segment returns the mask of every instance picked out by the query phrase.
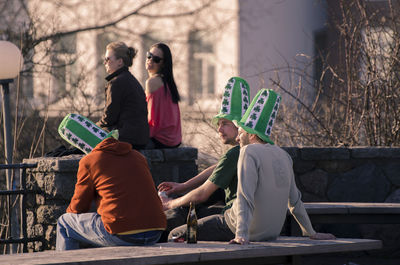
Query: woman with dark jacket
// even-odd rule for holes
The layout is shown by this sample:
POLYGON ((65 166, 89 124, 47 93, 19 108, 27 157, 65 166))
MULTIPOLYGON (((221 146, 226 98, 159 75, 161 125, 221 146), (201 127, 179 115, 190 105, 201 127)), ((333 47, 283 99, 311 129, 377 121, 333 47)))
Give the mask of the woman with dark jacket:
POLYGON ((122 42, 113 42, 107 45, 104 63, 106 71, 109 75, 105 78, 108 82, 105 89, 105 108, 101 120, 97 122, 97 125, 108 131, 117 129, 119 133, 119 140, 130 143, 134 149, 143 149, 146 145, 149 139, 149 128, 147 118, 147 108, 146 97, 143 88, 134 76, 130 73, 128 69, 132 64, 133 59, 136 55, 137 51, 133 48, 128 46, 122 42))

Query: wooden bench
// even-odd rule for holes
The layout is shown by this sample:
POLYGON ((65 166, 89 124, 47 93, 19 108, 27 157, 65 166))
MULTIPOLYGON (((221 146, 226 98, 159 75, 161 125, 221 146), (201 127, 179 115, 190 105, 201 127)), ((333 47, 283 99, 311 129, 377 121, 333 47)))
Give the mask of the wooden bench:
MULTIPOLYGON (((307 212, 311 220, 312 224, 400 224, 400 203, 370 203, 348 202, 319 202, 317 203, 304 203, 307 212)), ((291 230, 291 235, 300 235, 300 230, 297 224, 291 216, 290 222, 291 230)))
POLYGON ((139 247, 114 247, 83 249, 63 252, 53 251, 20 254, 4 255, 0 256, 0 264, 16 264, 20 265, 27 264, 79 264, 83 265, 136 264, 222 264, 236 265, 243 264, 247 265, 254 264, 299 264, 300 256, 306 255, 378 249, 382 247, 382 243, 378 240, 360 239, 340 239, 323 241, 311 240, 305 237, 280 237, 276 240, 267 242, 255 242, 245 246, 237 245, 231 245, 226 242, 199 242, 196 244, 176 243, 172 242, 157 244, 153 246, 139 247))

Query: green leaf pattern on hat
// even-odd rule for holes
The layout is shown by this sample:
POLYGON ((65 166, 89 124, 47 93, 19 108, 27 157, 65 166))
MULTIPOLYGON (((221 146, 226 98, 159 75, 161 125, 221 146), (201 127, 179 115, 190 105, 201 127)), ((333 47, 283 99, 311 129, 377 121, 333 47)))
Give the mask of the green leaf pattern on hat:
POLYGON ((224 89, 219 113, 213 117, 212 122, 215 125, 217 125, 219 119, 223 118, 232 121, 236 120, 240 120, 246 111, 249 106, 250 99, 250 91, 249 86, 245 80, 239 77, 231 77, 228 81, 224 89))
POLYGON ((271 135, 271 133, 272 127, 276 118, 278 109, 279 109, 279 105, 281 100, 281 97, 278 95, 272 112, 269 120, 268 125, 266 128, 265 134, 269 136, 271 135))
POLYGON ((76 114, 68 114, 60 124, 58 130, 62 138, 63 138, 68 142, 81 150, 86 154, 92 151, 95 146, 104 139, 110 135, 106 132, 86 118, 80 115, 76 114))
POLYGON ((243 82, 240 82, 240 86, 242 94, 242 116, 243 116, 247 109, 249 104, 249 94, 246 87, 243 82))
POLYGON ((70 117, 73 120, 79 123, 89 131, 96 136, 101 139, 103 139, 105 138, 107 134, 102 130, 99 130, 99 128, 95 126, 92 126, 92 124, 82 117, 75 114, 71 114, 70 117))
POLYGON ((82 151, 86 151, 84 152, 87 153, 91 152, 93 148, 85 142, 83 141, 76 135, 66 128, 62 128, 61 131, 66 137, 69 141, 74 143, 79 146, 82 151))
POLYGON ((247 132, 252 134, 256 134, 262 139, 270 144, 274 144, 270 137, 272 128, 275 121, 281 100, 281 96, 273 90, 269 89, 261 89, 252 101, 248 109, 245 113, 240 121, 236 122, 237 125, 243 128, 247 132))
POLYGON ((254 129, 262 112, 261 110, 264 108, 264 105, 267 100, 269 93, 261 93, 255 104, 251 110, 251 111, 246 121, 245 120, 245 125, 253 129, 254 129))
POLYGON ((224 114, 230 114, 231 108, 231 101, 232 91, 231 91, 235 84, 235 79, 233 78, 231 78, 228 82, 225 88, 225 91, 223 95, 222 103, 221 104, 221 108, 220 112, 224 114))

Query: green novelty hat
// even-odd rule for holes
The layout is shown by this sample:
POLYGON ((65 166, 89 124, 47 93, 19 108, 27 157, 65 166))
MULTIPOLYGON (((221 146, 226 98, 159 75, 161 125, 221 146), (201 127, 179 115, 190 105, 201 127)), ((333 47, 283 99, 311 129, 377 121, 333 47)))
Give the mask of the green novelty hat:
POLYGON ((217 124, 219 119, 223 118, 232 121, 236 120, 239 121, 246 111, 249 105, 250 100, 250 91, 248 83, 243 79, 239 77, 231 77, 225 87, 222 99, 220 111, 217 115, 213 117, 212 122, 215 126, 217 124))
POLYGON ((106 138, 111 137, 118 139, 118 130, 114 130, 108 133, 99 127, 89 119, 81 115, 77 114, 68 114, 63 120, 58 127, 58 131, 61 137, 73 146, 81 150, 86 154, 90 153, 96 146, 99 143, 106 138))
POLYGON ((264 141, 271 144, 275 143, 269 138, 271 134, 272 127, 276 118, 279 106, 281 100, 281 96, 274 91, 270 89, 261 89, 255 96, 246 112, 240 121, 234 123, 242 128, 247 132, 251 134, 255 134, 261 138, 264 141))

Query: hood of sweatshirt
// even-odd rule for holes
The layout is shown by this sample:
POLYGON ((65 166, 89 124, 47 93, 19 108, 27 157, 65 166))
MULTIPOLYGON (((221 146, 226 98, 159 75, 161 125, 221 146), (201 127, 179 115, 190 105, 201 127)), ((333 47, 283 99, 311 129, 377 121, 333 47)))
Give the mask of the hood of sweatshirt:
POLYGON ((110 137, 105 139, 96 146, 92 151, 92 152, 101 151, 115 155, 125 155, 131 151, 132 151, 132 147, 131 144, 124 142, 119 141, 113 138, 114 137, 110 137))

